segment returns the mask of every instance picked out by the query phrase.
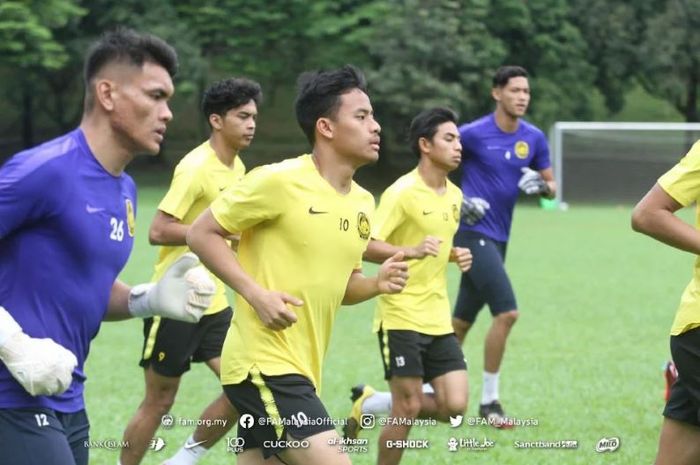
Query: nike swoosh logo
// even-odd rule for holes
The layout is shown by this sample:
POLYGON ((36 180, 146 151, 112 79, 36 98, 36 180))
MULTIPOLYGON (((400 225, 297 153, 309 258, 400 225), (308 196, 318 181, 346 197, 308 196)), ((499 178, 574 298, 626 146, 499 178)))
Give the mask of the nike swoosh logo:
POLYGON ((86 204, 86 209, 87 213, 92 214, 104 211, 104 208, 94 207, 88 204, 86 204))
POLYGON ((219 190, 220 192, 225 190, 227 188, 225 187, 220 187, 219 190))
POLYGON ((308 213, 313 215, 314 214, 326 214, 329 212, 327 211, 322 211, 314 210, 313 207, 309 207, 308 213))
POLYGON ((428 211, 424 210, 422 213, 424 214, 422 215, 428 215, 434 212, 432 211, 428 211))
POLYGON ((202 440, 204 441, 201 441, 193 443, 187 443, 184 445, 184 449, 189 449, 197 446, 205 442, 206 442, 206 440, 202 440))

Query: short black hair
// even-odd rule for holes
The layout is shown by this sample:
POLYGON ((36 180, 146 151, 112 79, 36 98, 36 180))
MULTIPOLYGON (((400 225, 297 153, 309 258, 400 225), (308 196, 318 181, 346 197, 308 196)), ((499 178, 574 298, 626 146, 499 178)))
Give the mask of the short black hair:
POLYGON ((412 151, 417 157, 421 156, 419 144, 419 140, 424 137, 431 141, 437 132, 439 126, 444 123, 449 122, 457 123, 458 116, 454 111, 448 108, 437 107, 424 110, 414 117, 409 128, 409 143, 412 151))
POLYGON ((260 84, 254 81, 244 78, 228 78, 214 83, 204 92, 201 104, 202 111, 208 122, 210 115, 215 114, 223 116, 231 109, 236 108, 254 101, 256 105, 259 105, 262 99, 262 92, 260 84))
POLYGON ((163 40, 153 35, 140 33, 128 28, 118 28, 105 34, 89 48, 85 61, 83 75, 86 92, 87 109, 92 107, 92 90, 90 84, 92 80, 101 69, 109 63, 118 62, 128 63, 140 67, 146 62, 151 62, 164 67, 171 77, 176 76, 178 65, 177 54, 173 48, 163 40))
POLYGON ((510 65, 499 67, 493 78, 492 85, 493 88, 499 87, 500 88, 505 87, 510 79, 516 77, 523 77, 528 78, 528 73, 524 68, 520 66, 510 65))
POLYGON ((356 88, 367 93, 366 79, 361 71, 352 65, 346 65, 340 68, 332 70, 321 70, 302 73, 298 80, 298 93, 295 103, 295 109, 297 120, 302 130, 311 144, 315 144, 315 126, 318 119, 324 117, 334 118, 340 105, 340 96, 356 88))

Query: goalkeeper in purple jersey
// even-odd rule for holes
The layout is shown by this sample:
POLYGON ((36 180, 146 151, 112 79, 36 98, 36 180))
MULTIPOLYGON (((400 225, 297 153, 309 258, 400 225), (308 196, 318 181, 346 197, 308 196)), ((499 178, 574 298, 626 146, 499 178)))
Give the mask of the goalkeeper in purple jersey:
POLYGON ((17 465, 40 464, 87 465, 89 426, 83 395, 85 378, 84 367, 91 340, 97 335, 102 321, 159 315, 196 322, 209 303, 215 287, 193 254, 173 264, 158 283, 138 285, 131 288, 117 279, 132 249, 135 231, 136 189, 133 181, 123 170, 137 153, 157 154, 172 114, 167 103, 174 90, 172 80, 178 64, 175 51, 161 39, 127 30, 121 30, 104 35, 88 52, 84 74, 86 89, 83 118, 77 129, 34 148, 15 154, 0 169, 0 448, 3 452, 2 462, 17 465))
POLYGON ((494 318, 485 342, 484 383, 479 414, 496 425, 507 425, 499 397, 499 373, 508 335, 518 316, 518 309, 512 287, 504 266, 505 257, 515 203, 520 193, 553 197, 556 187, 550 162, 547 141, 542 131, 521 118, 526 112, 530 99, 530 91, 526 69, 516 66, 505 66, 498 69, 493 79, 492 95, 497 104, 494 112, 459 128, 463 150, 462 163, 459 170, 460 184, 463 194, 462 219, 453 245, 470 249, 473 255, 473 267, 463 274, 453 316, 453 327, 458 338, 462 343, 483 305, 488 304, 494 318))

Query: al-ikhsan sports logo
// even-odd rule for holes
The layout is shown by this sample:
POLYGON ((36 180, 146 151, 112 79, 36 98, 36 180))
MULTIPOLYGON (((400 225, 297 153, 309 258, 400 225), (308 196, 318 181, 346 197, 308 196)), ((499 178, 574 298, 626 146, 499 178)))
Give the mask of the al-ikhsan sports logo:
POLYGON ((126 211, 128 231, 130 237, 134 237, 135 229, 135 217, 134 212, 133 205, 130 199, 126 197, 125 205, 126 203, 126 211))
POLYGON ((364 212, 359 212, 358 215, 357 224, 359 236, 364 240, 368 240, 370 235, 370 225, 369 220, 367 216, 364 212))

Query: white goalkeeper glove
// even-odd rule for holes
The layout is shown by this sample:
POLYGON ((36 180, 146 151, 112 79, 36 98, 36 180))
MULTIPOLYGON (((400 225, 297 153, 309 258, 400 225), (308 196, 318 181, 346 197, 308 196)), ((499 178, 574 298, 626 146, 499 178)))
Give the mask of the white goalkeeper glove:
POLYGON ((205 268, 201 266, 198 258, 192 253, 186 253, 175 261, 166 271, 157 283, 147 283, 134 286, 130 292, 128 305, 130 313, 136 317, 144 318, 156 315, 172 319, 193 323, 198 322, 206 309, 210 306, 216 287, 205 268))
POLYGON ((23 388, 33 396, 44 395, 57 395, 66 391, 72 383, 72 373, 78 363, 74 353, 49 338, 33 338, 24 333, 19 325, 4 307, 0 306, 0 359, 23 388))
POLYGON ((523 174, 518 182, 518 186, 522 192, 528 195, 538 194, 543 195, 549 194, 550 190, 547 182, 542 177, 540 173, 527 167, 523 167, 521 171, 523 174))
POLYGON ((489 202, 484 199, 477 197, 468 197, 464 196, 462 204, 461 213, 462 221, 468 225, 474 225, 484 217, 490 207, 489 202))

